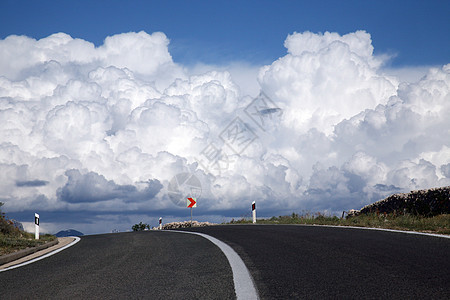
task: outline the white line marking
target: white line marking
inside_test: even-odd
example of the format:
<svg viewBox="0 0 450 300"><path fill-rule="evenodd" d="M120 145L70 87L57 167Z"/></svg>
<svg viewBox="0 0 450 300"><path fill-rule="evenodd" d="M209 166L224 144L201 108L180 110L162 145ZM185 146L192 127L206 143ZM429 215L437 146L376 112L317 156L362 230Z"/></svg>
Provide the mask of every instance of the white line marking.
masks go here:
<svg viewBox="0 0 450 300"><path fill-rule="evenodd" d="M74 236L75 240L68 244L60 248L46 254L20 264L15 265L4 269L1 269L0 272L8 271L9 270L24 266L35 262L45 258L49 257L74 245L80 241L80 239L79 237L75 237Z"/></svg>
<svg viewBox="0 0 450 300"><path fill-rule="evenodd" d="M341 228L349 228L356 229L373 230L384 231L402 233L430 236L444 238L450 238L450 235L437 234L427 233L412 231L405 231L392 229L382 228L363 227L353 226L345 226L331 225L301 224L284 224L285 225L307 226L320 226L324 227ZM271 224L258 224L261 225L273 225ZM279 224L279 225L283 225L283 224Z"/></svg>
<svg viewBox="0 0 450 300"><path fill-rule="evenodd" d="M229 246L223 242L213 237L206 234L195 232L184 231L170 230L169 229L161 232L175 232L193 234L201 236L209 240L213 243L220 248L227 258L232 269L235 292L238 300L259 299L257 291L252 278L249 271L242 260L236 252Z"/></svg>

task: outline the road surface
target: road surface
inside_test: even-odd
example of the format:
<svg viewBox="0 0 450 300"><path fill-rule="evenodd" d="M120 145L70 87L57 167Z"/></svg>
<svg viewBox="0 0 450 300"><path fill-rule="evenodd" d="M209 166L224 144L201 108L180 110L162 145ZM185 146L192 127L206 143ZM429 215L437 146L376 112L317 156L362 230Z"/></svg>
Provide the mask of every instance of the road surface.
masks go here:
<svg viewBox="0 0 450 300"><path fill-rule="evenodd" d="M0 299L235 299L235 294L231 269L225 256L218 247L202 237L183 233L146 231L139 232L85 236L75 245L53 256L22 267L0 273Z"/></svg>
<svg viewBox="0 0 450 300"><path fill-rule="evenodd" d="M323 227L317 226L277 225L230 225L198 228L190 230L208 234L232 246L244 261L253 277L261 299L382 299L450 299L450 239L410 234L358 229Z"/></svg>
<svg viewBox="0 0 450 300"><path fill-rule="evenodd" d="M230 245L241 257L250 271L261 299L378 299L382 298L423 299L450 299L450 239L400 233L355 229L308 226L282 225L230 225L187 229L210 235ZM231 268L224 254L213 244L202 236L166 231L140 232L84 236L79 243L49 258L15 269L0 273L0 299L6 299L174 299L235 299L235 293Z"/></svg>

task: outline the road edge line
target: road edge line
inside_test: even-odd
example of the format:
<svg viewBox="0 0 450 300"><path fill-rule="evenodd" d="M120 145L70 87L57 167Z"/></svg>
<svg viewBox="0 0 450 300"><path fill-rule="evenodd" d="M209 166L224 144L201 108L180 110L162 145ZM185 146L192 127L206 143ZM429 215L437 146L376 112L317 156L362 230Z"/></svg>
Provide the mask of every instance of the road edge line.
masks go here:
<svg viewBox="0 0 450 300"><path fill-rule="evenodd" d="M242 225L249 226L279 226L283 225L290 226L300 226L321 227L344 228L356 229L373 230L393 232L410 234L430 236L433 237L446 238L450 239L450 235L440 234L434 233L430 233L414 231L392 229L386 228L368 227L358 226L336 225L312 224L282 224L284 223L272 224L265 223L253 224L246 223L242 224L220 224L214 226L244 226Z"/></svg>
<svg viewBox="0 0 450 300"><path fill-rule="evenodd" d="M15 265L12 266L4 269L0 269L0 272L8 271L9 270L24 266L35 262L45 258L49 257L74 245L80 241L81 239L78 237L72 237L75 239L72 242L60 248L48 253L28 261Z"/></svg>
<svg viewBox="0 0 450 300"><path fill-rule="evenodd" d="M369 227L349 226L330 225L312 224L285 224L285 225L306 226L316 227L319 226L324 227L341 228L360 229L369 230L388 231L386 232L402 233L420 235L444 238L450 239L450 235L437 234L421 232L413 231L398 230L394 229L384 228ZM258 224L261 225L272 225L270 224ZM279 224L282 225L284 224Z"/></svg>
<svg viewBox="0 0 450 300"><path fill-rule="evenodd" d="M217 246L225 255L232 269L234 286L237 299L259 299L258 293L251 275L245 264L238 254L231 247L225 243L209 235L203 233L186 231L170 230L166 230L163 232L174 232L191 234L198 235L208 240Z"/></svg>

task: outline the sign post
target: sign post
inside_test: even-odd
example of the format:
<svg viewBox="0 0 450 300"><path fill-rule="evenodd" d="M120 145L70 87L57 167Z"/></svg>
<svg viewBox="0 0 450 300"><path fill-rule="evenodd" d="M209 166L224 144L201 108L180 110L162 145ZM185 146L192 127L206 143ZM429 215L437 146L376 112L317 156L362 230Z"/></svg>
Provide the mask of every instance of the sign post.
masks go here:
<svg viewBox="0 0 450 300"><path fill-rule="evenodd" d="M39 238L39 214L35 213L35 239L38 240Z"/></svg>
<svg viewBox="0 0 450 300"><path fill-rule="evenodd" d="M159 220L159 230L162 230L162 217L160 217Z"/></svg>
<svg viewBox="0 0 450 300"><path fill-rule="evenodd" d="M192 209L193 207L197 207L197 203L195 198L189 198L191 197L187 198L187 208L190 208L191 210L191 228L192 226Z"/></svg>
<svg viewBox="0 0 450 300"><path fill-rule="evenodd" d="M253 223L256 223L256 205L254 200L252 203L252 213Z"/></svg>

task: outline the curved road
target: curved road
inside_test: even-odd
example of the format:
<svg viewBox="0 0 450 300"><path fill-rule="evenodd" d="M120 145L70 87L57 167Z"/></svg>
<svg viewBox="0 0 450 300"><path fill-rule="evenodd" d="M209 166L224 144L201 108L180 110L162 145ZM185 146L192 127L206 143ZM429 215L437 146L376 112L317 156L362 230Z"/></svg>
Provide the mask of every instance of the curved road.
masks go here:
<svg viewBox="0 0 450 300"><path fill-rule="evenodd" d="M208 234L230 245L244 261L253 277L261 299L378 299L382 298L423 299L450 299L450 239L400 233L355 229L312 226L278 225L231 225L188 229ZM0 273L0 299L6 299L105 299L235 299L235 294L231 269L225 256L214 244L200 236L174 232L149 231L145 232L110 234L83 237L79 243L49 258L15 269Z"/></svg>
<svg viewBox="0 0 450 300"><path fill-rule="evenodd" d="M231 269L225 256L218 247L201 236L170 232L147 231L125 233L85 236L75 245L53 256L22 267L0 273L0 299L168 299L235 299L235 294Z"/></svg>
<svg viewBox="0 0 450 300"><path fill-rule="evenodd" d="M189 230L208 234L230 245L243 259L254 279L261 299L374 299L386 298L391 299L450 299L450 239L420 235L361 229L289 225L231 225L197 228Z"/></svg>

